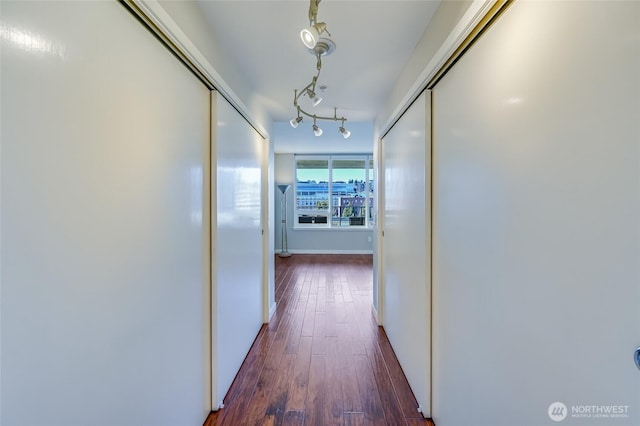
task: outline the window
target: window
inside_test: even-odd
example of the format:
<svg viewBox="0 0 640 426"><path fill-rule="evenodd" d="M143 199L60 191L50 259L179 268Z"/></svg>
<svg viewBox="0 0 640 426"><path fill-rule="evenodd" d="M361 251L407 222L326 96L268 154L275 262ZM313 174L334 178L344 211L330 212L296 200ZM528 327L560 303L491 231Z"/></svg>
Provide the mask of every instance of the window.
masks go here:
<svg viewBox="0 0 640 426"><path fill-rule="evenodd" d="M296 158L296 184L295 188L296 200L296 224L327 224L328 222L330 191L329 178L330 174L329 169L329 159L310 159Z"/></svg>
<svg viewBox="0 0 640 426"><path fill-rule="evenodd" d="M295 156L295 195L296 199L294 215L295 219L294 228L366 228L372 224L373 204L373 161L370 155L357 155L341 156Z"/></svg>

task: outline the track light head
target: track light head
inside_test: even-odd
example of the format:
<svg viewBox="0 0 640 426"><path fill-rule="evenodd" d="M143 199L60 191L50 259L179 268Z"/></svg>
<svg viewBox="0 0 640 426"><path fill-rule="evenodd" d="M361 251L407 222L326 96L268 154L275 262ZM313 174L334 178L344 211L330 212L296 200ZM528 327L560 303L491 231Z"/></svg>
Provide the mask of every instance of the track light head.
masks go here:
<svg viewBox="0 0 640 426"><path fill-rule="evenodd" d="M303 119L301 116L297 116L299 117L293 118L294 119L290 120L290 124L293 128L297 128L299 124L300 123L304 120Z"/></svg>
<svg viewBox="0 0 640 426"><path fill-rule="evenodd" d="M321 23L316 23L304 29L300 32L300 36L303 43L308 49L313 49L316 45L319 39L321 34L326 31L326 23L320 22Z"/></svg>
<svg viewBox="0 0 640 426"><path fill-rule="evenodd" d="M340 134L345 138L343 139L347 139L350 137L351 133L351 132L344 127L344 123L346 119L347 118L342 117L341 120L341 125L338 130ZM334 118L335 116L337 121L337 109L335 109L334 112Z"/></svg>
<svg viewBox="0 0 640 426"><path fill-rule="evenodd" d="M350 137L351 133L350 131L346 129L342 126L339 129L339 133L345 138L343 139L347 139Z"/></svg>
<svg viewBox="0 0 640 426"><path fill-rule="evenodd" d="M311 99L312 104L314 107L318 105L322 100L322 97L319 97L315 92L310 89L308 89L307 92L308 97Z"/></svg>
<svg viewBox="0 0 640 426"><path fill-rule="evenodd" d="M323 130L317 126L316 121L317 119L315 115L314 116L314 123L312 127L313 129L314 135L317 137L321 136L323 134Z"/></svg>

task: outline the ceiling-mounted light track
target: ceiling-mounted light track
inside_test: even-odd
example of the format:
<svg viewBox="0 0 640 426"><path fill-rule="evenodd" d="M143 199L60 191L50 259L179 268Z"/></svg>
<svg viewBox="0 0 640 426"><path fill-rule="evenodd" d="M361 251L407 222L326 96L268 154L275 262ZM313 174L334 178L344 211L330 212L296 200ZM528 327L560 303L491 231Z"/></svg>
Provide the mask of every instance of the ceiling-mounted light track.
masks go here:
<svg viewBox="0 0 640 426"><path fill-rule="evenodd" d="M315 135L319 137L323 133L322 129L317 126L317 120L322 120L341 121L339 132L346 140L352 133L344 127L344 122L348 120L344 117L337 117L337 108L334 108L334 117L329 117L319 116L315 114L308 113L299 105L298 101L301 96L306 95L311 101L313 107L317 106L323 99L316 94L316 86L322 67L322 57L332 53L336 47L335 43L328 38L320 37L325 32L330 36L331 35L326 28L326 23L317 21L318 6L321 0L310 0L309 13L310 26L302 30L300 34L302 40L304 44L317 59L317 73L308 85L299 90L294 90L294 98L293 103L297 111L297 117L293 118L290 123L293 128L297 128L299 123L303 121L301 114L305 115L313 119L313 130Z"/></svg>
<svg viewBox="0 0 640 426"><path fill-rule="evenodd" d="M308 51L315 56L319 55L320 56L325 56L331 54L335 50L336 46L334 42L330 39L325 37L320 37L315 46L315 47L309 49Z"/></svg>

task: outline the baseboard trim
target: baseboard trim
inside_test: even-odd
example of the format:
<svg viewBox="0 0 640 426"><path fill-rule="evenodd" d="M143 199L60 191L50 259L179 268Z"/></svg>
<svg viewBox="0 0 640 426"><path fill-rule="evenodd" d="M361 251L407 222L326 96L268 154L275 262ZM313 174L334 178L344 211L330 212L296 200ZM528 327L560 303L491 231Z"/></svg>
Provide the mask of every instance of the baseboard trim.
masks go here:
<svg viewBox="0 0 640 426"><path fill-rule="evenodd" d="M269 322L270 322L272 318L275 313L277 305L278 304L274 302L269 311Z"/></svg>
<svg viewBox="0 0 640 426"><path fill-rule="evenodd" d="M290 249L288 253L295 254L373 254L373 250L330 250L332 249L326 250L302 250ZM282 252L276 249L275 254Z"/></svg>

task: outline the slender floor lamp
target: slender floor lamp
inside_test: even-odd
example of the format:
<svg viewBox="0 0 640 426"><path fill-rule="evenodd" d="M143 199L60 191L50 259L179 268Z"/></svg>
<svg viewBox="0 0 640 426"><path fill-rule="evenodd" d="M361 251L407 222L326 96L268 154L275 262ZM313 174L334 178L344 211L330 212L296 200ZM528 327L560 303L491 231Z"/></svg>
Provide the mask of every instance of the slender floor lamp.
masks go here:
<svg viewBox="0 0 640 426"><path fill-rule="evenodd" d="M289 257L292 255L288 252L287 235L287 210L286 191L290 188L291 184L278 184L277 187L282 192L281 201L281 250L279 254L280 257Z"/></svg>

